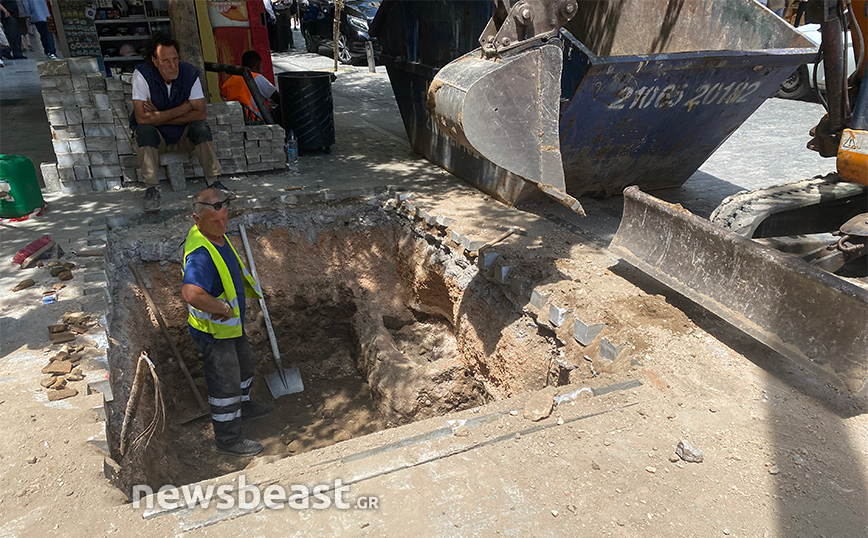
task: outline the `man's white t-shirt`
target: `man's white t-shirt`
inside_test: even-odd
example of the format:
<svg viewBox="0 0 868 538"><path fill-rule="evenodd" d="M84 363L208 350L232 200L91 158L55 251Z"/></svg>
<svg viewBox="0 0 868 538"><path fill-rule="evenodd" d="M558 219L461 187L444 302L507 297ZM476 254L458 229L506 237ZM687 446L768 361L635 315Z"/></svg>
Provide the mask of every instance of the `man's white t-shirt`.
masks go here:
<svg viewBox="0 0 868 538"><path fill-rule="evenodd" d="M269 102L269 107L274 108L279 104L270 98L277 90L275 86L263 75L259 74L253 78L260 92Z"/></svg>
<svg viewBox="0 0 868 538"><path fill-rule="evenodd" d="M132 100L150 101L150 89L148 83L140 72L135 70L132 79ZM204 95L201 83L198 76L191 89L189 100L204 99ZM171 96L171 90L172 84L166 84L167 90L167 94Z"/></svg>

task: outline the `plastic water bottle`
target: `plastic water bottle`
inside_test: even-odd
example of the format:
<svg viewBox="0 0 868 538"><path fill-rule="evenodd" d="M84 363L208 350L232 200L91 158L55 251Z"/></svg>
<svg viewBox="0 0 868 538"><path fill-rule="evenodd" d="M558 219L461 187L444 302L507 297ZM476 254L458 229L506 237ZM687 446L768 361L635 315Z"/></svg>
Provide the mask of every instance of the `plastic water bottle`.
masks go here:
<svg viewBox="0 0 868 538"><path fill-rule="evenodd" d="M298 143L293 130L289 130L289 139L286 141L285 148L287 164L288 170L292 172L298 172Z"/></svg>

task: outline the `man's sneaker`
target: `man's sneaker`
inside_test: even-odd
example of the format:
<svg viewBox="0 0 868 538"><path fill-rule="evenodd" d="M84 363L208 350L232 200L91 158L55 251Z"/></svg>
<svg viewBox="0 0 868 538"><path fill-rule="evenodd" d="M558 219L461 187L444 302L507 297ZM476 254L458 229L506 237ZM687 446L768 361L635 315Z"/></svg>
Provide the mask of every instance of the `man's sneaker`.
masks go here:
<svg viewBox="0 0 868 538"><path fill-rule="evenodd" d="M159 189L156 187L147 187L144 197L143 206L145 212L156 212L160 210L161 206L161 195Z"/></svg>
<svg viewBox="0 0 868 538"><path fill-rule="evenodd" d="M209 188L214 189L226 192L232 192L231 190L224 185L218 180L216 180L208 185L207 180L206 181L207 188Z"/></svg>
<svg viewBox="0 0 868 538"><path fill-rule="evenodd" d="M275 409L274 405L261 404L251 401L246 402L242 402L241 408L242 416L242 424L271 414Z"/></svg>
<svg viewBox="0 0 868 538"><path fill-rule="evenodd" d="M263 446L259 443L248 439L242 439L239 441L230 445L225 445L219 442L215 442L216 450L221 453L225 454L243 456L252 456L258 454L263 450Z"/></svg>
<svg viewBox="0 0 868 538"><path fill-rule="evenodd" d="M59 59L57 55L55 54L48 54L47 57L52 60L56 60Z"/></svg>

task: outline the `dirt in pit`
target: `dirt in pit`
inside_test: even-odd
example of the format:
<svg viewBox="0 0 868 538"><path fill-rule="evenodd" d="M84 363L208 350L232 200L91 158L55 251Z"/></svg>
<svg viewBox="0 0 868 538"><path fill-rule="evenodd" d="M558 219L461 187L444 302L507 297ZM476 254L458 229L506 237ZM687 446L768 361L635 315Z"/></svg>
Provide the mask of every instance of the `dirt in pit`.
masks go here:
<svg viewBox="0 0 868 538"><path fill-rule="evenodd" d="M285 368L298 367L305 386L304 392L273 399L264 381L264 375L274 371L273 358L261 311L253 301L248 302L247 332L258 361L251 397L256 401L276 405L272 415L243 425L244 435L263 444L263 456L288 457L387 428L392 424L380 413L368 385L355 365L356 345L349 321L355 310L351 303L309 303L303 298L274 297L270 314ZM167 406L168 419L164 436L155 435L150 446L129 453L121 463L132 469L140 467L131 477L157 487L163 484L185 484L240 470L251 464L253 460L220 454L215 451L212 425L208 415L182 425L179 420L196 414L196 402L179 367L166 359L172 355L169 346L158 332L154 332L147 352L157 365ZM148 264L141 269L156 303L167 306L161 312L170 328L170 333L203 397L208 398L202 363L187 331L183 306L171 297L170 291L181 288L180 268L175 264L160 265ZM145 424L153 416L152 385L148 383L146 393L136 410L136 418ZM131 462L140 456L143 460L137 464Z"/></svg>
<svg viewBox="0 0 868 538"><path fill-rule="evenodd" d="M258 301L248 300L245 330L259 360L252 390L253 400L277 405L274 414L244 426L244 435L264 444L263 456L288 457L437 413L483 403L484 389L460 363L456 340L446 319L452 307L451 296L437 297L437 303L443 315L408 309L399 275L401 262L395 255L396 237L386 229L366 228L348 234L343 225L320 232L313 246L302 233L279 228L264 233L255 227L249 231L284 368L298 367L306 390L273 401L263 377L275 369L272 350ZM182 425L183 419L197 414L197 405L179 367L170 358L172 354L136 285L125 287L118 302L129 322L120 325L128 332L130 357L115 357L120 373L114 377L119 403L127 401L137 351L144 348L157 365L169 416L165 433L154 435L147 447L137 448L120 458L122 490L133 484L186 484L245 468L252 459L219 455L214 449L213 429L207 416ZM178 263L143 264L141 272L179 350L202 395L208 396L202 366L186 328L186 306L180 298L181 272ZM129 437L142 430L154 414L153 388L148 380L146 394L137 405ZM356 330L366 330L368 357L374 357L375 373L359 370L360 341ZM393 360L412 362L417 368L379 368ZM393 341L399 355L377 356ZM378 390L373 393L368 380L377 378ZM115 404L115 416L120 417L126 408ZM390 336L380 342L377 331L386 331Z"/></svg>

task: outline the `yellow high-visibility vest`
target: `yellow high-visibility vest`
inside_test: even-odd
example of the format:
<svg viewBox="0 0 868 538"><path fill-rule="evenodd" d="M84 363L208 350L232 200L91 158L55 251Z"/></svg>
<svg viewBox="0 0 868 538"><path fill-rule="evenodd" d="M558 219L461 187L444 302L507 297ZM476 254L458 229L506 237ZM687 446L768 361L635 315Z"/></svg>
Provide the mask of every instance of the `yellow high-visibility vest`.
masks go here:
<svg viewBox="0 0 868 538"><path fill-rule="evenodd" d="M185 243L182 275L189 254L200 247L205 247L217 269L223 286L223 293L216 298L229 305L232 310L233 317L224 321L212 319L211 314L195 308L188 304L188 322L193 328L210 334L219 339L224 339L240 337L243 331L242 322L240 315L240 307L231 274L224 260L213 244L194 225L189 232ZM261 289L259 285L248 271L226 235L223 236L237 258L243 279L246 297L262 298Z"/></svg>

